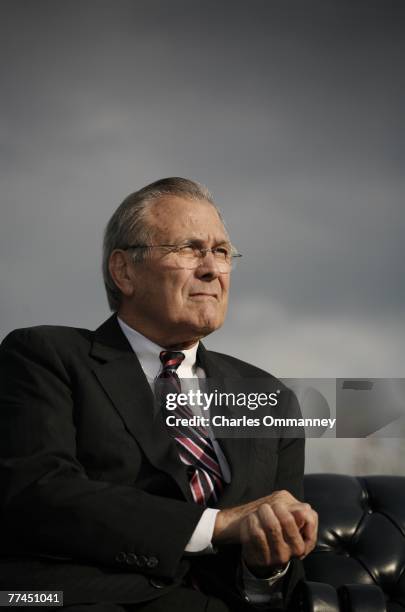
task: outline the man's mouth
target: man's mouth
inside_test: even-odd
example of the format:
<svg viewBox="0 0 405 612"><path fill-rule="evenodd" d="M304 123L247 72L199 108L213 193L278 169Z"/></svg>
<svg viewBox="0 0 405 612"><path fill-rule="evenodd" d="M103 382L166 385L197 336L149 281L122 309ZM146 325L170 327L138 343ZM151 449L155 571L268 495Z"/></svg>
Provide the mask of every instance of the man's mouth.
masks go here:
<svg viewBox="0 0 405 612"><path fill-rule="evenodd" d="M208 293L200 292L196 292L188 295L193 298L207 299L211 298L213 299L217 299L217 294Z"/></svg>

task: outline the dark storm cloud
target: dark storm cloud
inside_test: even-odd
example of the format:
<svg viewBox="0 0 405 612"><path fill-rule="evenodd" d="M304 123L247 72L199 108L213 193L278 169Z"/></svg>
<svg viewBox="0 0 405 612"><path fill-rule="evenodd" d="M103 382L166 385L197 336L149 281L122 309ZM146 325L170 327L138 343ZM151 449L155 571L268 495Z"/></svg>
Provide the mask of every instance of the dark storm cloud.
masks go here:
<svg viewBox="0 0 405 612"><path fill-rule="evenodd" d="M32 319L50 288L67 278L72 286L95 287L85 297L100 311L101 284L89 281L98 271L99 236L112 208L126 193L159 176L182 173L207 183L221 204L235 240L246 256L235 286L235 301L251 293L262 303L266 299L295 316L371 316L383 313L397 318L402 313L405 295L401 275L404 225L403 136L404 78L403 5L399 2L203 2L38 0L34 3L12 0L3 2L2 37L2 130L1 165L3 214L1 247L3 284L10 288L3 303L5 326L14 325L15 300L29 299ZM76 301L64 282L59 288L58 318L69 318Z"/></svg>

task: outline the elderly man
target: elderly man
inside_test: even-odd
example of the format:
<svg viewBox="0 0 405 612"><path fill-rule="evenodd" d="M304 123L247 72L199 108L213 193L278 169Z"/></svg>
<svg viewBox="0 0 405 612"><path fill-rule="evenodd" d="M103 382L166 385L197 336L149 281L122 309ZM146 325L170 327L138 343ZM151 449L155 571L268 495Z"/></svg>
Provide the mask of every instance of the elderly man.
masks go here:
<svg viewBox="0 0 405 612"><path fill-rule="evenodd" d="M6 590L64 591L64 605L71 609L164 611L168 610L223 611L227 610L282 609L289 604L293 588L302 574L300 560L315 547L317 515L302 499L304 439L276 437L263 439L215 437L211 430L203 436L190 427L178 437L172 435L155 403L157 381L164 379L179 391L182 382L210 380L275 379L260 369L232 357L207 350L200 340L221 326L226 314L232 262L237 255L211 196L204 187L185 178L162 179L128 196L111 217L105 232L103 274L112 316L94 332L83 329L45 326L14 331L4 340L1 350L1 498L2 506L0 588Z"/></svg>

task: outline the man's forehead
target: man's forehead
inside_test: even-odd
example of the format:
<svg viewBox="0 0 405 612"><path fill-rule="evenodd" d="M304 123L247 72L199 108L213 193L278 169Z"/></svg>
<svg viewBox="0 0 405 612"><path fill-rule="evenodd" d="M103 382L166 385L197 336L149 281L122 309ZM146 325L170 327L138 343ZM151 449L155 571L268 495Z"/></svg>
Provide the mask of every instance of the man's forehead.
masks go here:
<svg viewBox="0 0 405 612"><path fill-rule="evenodd" d="M169 195L160 198L152 204L149 210L149 224L152 229L159 233L172 234L179 234L198 236L204 237L206 233L213 234L219 238L227 238L227 234L216 208L209 202L205 200L194 200L183 197Z"/></svg>

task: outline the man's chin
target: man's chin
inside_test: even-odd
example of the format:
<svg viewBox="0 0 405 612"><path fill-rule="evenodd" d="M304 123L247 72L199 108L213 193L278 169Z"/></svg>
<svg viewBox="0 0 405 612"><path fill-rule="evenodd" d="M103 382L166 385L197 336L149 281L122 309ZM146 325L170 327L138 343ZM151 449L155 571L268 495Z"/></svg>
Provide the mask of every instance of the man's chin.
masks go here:
<svg viewBox="0 0 405 612"><path fill-rule="evenodd" d="M185 322L183 328L185 329L196 338L201 338L210 334L222 326L223 322L223 318L217 317L213 317L205 316L203 317L199 317L194 320L189 320Z"/></svg>
<svg viewBox="0 0 405 612"><path fill-rule="evenodd" d="M215 331L221 327L223 323L223 319L215 318L216 319L208 318L198 322L194 327L195 332L201 336L199 337L203 337L208 335Z"/></svg>

